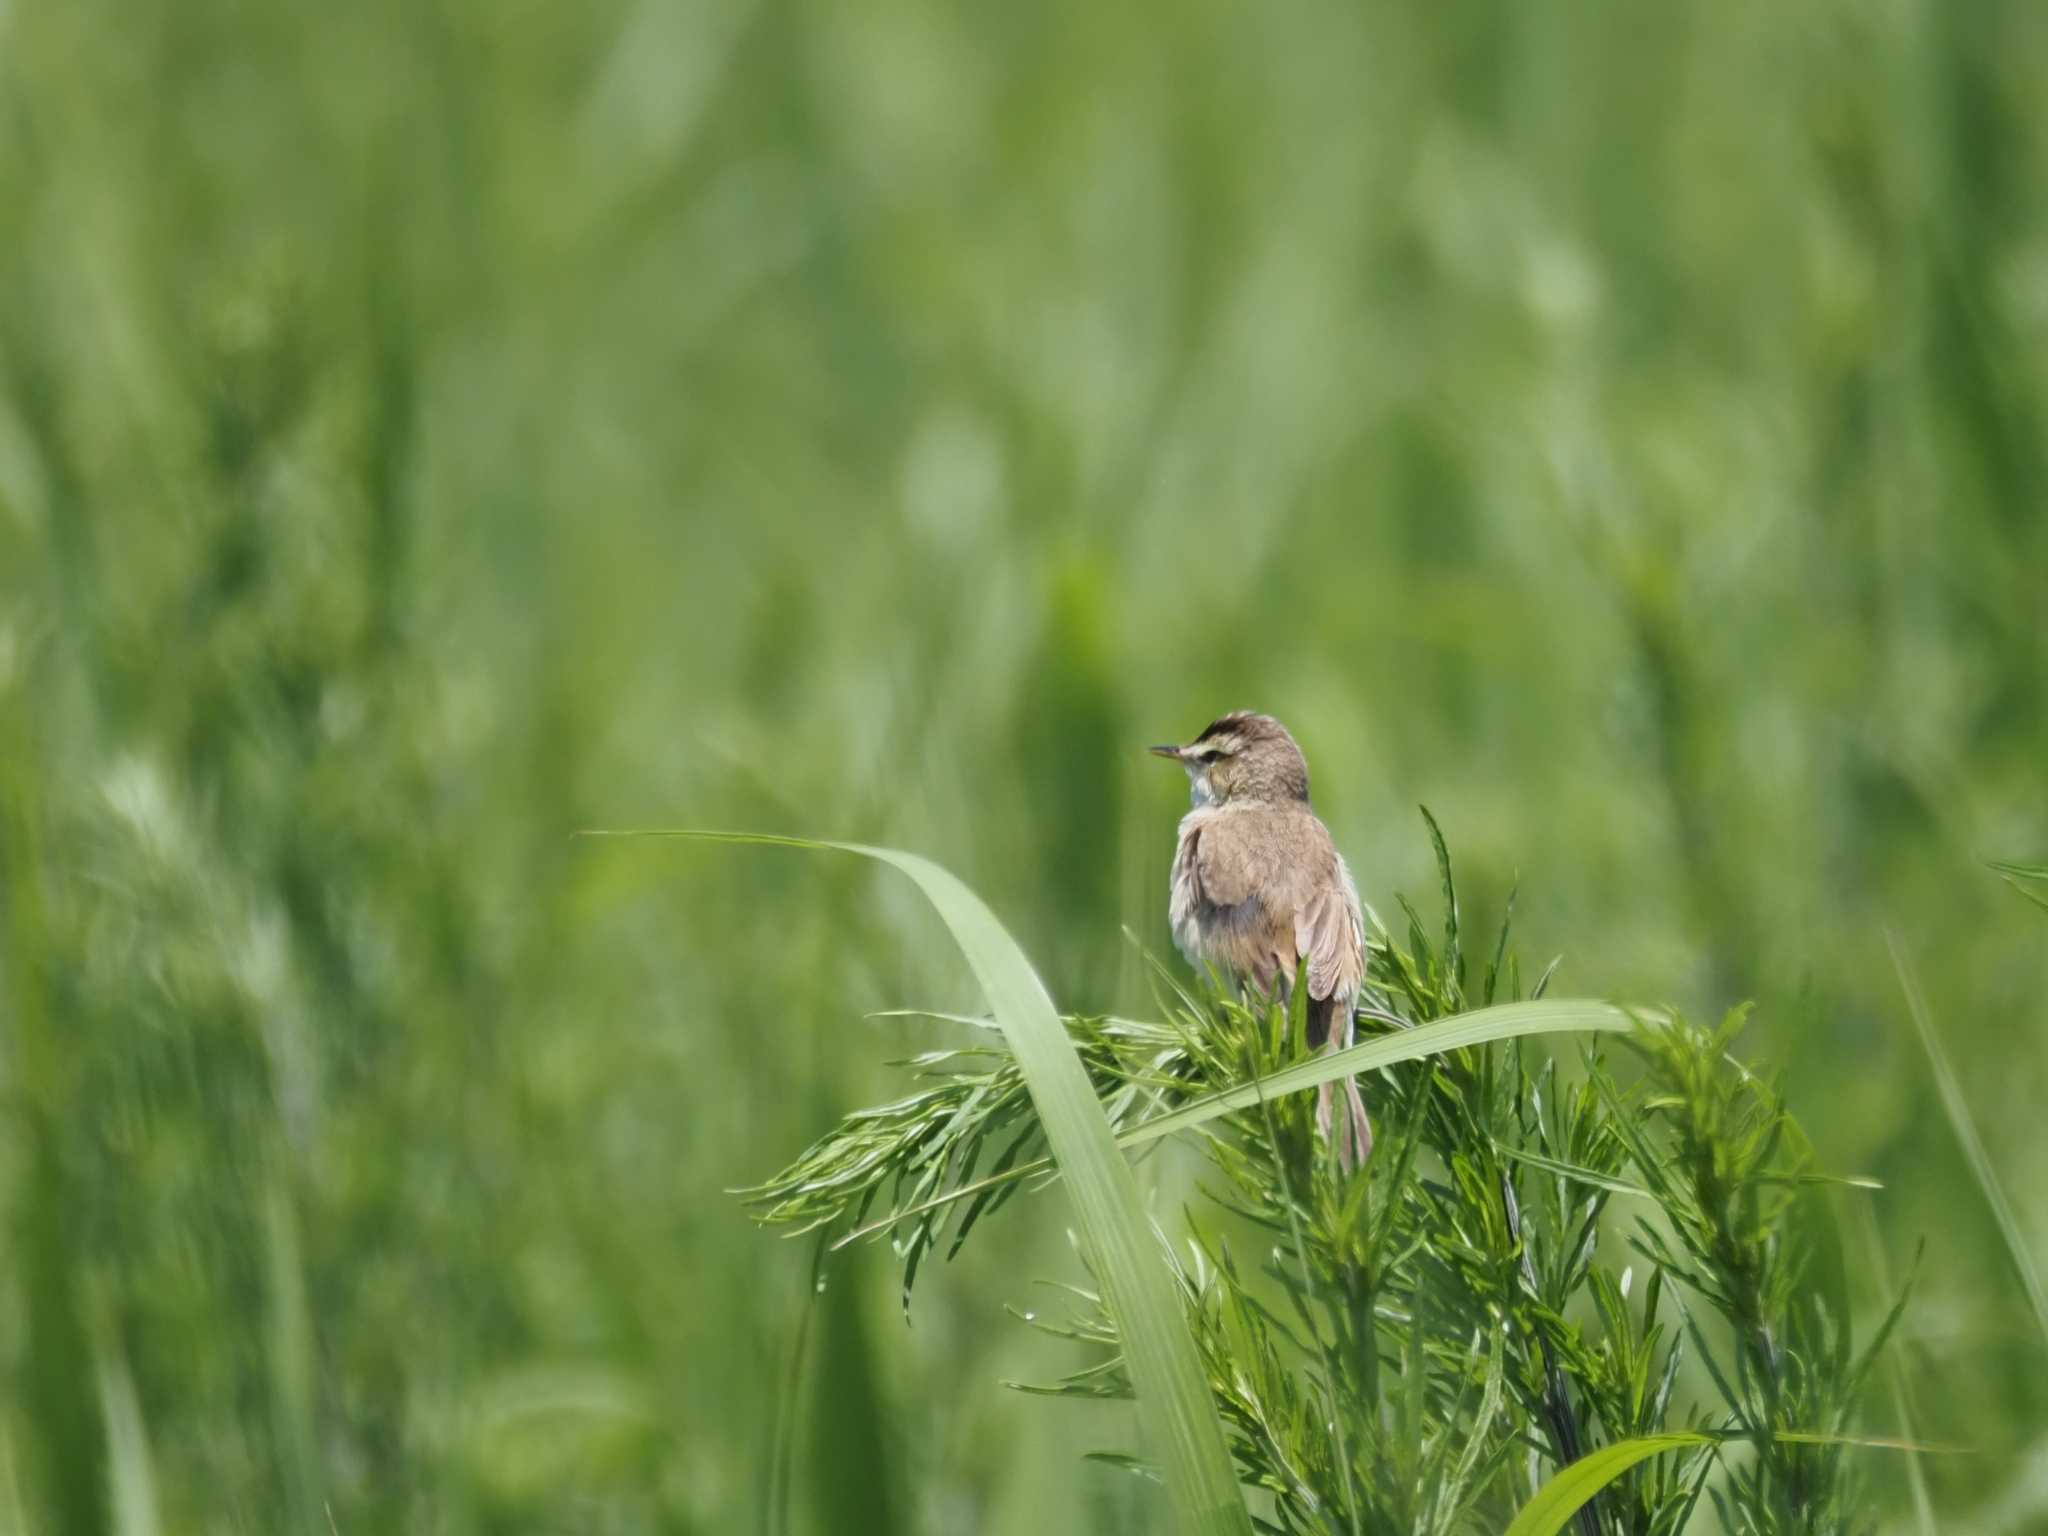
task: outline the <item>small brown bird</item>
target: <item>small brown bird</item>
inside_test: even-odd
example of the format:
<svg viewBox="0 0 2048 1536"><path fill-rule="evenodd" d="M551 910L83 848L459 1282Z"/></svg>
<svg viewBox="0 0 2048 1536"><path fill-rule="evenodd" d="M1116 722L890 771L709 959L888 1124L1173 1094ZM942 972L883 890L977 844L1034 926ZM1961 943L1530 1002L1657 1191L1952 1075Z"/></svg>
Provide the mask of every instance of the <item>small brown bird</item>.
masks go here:
<svg viewBox="0 0 2048 1536"><path fill-rule="evenodd" d="M1309 1045L1333 1050L1353 1043L1355 1009L1364 978L1364 924L1358 892L1329 832L1310 807L1306 761L1290 733L1271 716L1240 710L1221 716L1187 746L1155 745L1149 751L1179 761L1189 775L1193 807L1181 822L1171 877L1170 918L1176 944L1192 965L1213 965L1245 987L1283 996L1291 992L1299 960L1307 959ZM1340 1164L1348 1169L1364 1161L1371 1148L1371 1130L1355 1079L1345 1080L1348 1132L1338 1146ZM1318 1094L1318 1126L1330 1136L1334 1085L1324 1084Z"/></svg>

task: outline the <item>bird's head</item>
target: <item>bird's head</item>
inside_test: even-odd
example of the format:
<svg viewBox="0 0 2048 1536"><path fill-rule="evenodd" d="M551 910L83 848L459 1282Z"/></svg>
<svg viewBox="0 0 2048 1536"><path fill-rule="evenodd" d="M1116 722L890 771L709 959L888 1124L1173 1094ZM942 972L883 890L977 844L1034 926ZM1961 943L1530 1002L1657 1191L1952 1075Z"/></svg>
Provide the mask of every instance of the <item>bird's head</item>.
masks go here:
<svg viewBox="0 0 2048 1536"><path fill-rule="evenodd" d="M1239 710L1218 718L1186 746L1160 745L1148 749L1154 754L1179 761L1189 775L1192 799L1197 806L1235 801L1307 801L1308 781L1305 759L1290 733L1272 716Z"/></svg>

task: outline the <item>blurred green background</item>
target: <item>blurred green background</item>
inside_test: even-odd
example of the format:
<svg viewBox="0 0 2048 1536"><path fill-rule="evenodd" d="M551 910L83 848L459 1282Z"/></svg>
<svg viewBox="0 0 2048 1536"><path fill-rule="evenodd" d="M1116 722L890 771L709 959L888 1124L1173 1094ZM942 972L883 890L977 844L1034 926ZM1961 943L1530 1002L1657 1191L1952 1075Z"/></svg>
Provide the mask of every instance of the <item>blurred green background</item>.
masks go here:
<svg viewBox="0 0 2048 1536"><path fill-rule="evenodd" d="M764 1176L842 1112L901 1088L881 1062L950 1037L865 1009L978 1003L934 918L887 876L793 853L573 842L586 825L717 825L860 837L932 854L988 896L1069 1007L1146 1007L1123 924L1159 948L1180 776L1140 750L1245 705L1288 721L1369 902L1435 898L1417 801L1442 818L1482 925L1519 875L1521 944L1569 992L1759 1011L1744 1048L1780 1068L1828 1167L1884 1178L1870 1205L1894 1277L1929 1243L1905 1351L1917 1433L1981 1453L1928 1465L1945 1526L1987 1533L2048 1527L2048 1400L2041 1335L1931 1090L1883 935L1916 967L2027 1233L2046 1237L2048 929L1982 862L2048 854L2048 9L2026 0L1700 5L835 5L786 0L12 2L0 7L0 757L7 1258L0 1270L0 1529L203 1532L1126 1531L1154 1517L1144 1488L1078 1453L1127 1443L1128 1419L1001 1391L1076 1363L1001 1311L1074 1270L1057 1195L1016 1206L922 1284L906 1328L886 1249L841 1256L814 1293L809 1246L755 1231L725 1189Z"/></svg>

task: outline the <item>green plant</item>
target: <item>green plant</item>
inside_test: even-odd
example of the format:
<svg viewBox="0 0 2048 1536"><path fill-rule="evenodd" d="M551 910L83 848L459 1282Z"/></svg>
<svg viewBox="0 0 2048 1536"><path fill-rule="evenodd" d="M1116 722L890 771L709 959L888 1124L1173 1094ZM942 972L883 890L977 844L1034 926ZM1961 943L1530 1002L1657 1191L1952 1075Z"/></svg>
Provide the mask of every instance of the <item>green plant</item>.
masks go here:
<svg viewBox="0 0 2048 1536"><path fill-rule="evenodd" d="M1066 1029L1108 1120L1134 1145L1155 1125L1189 1130L1202 1155L1203 1185L1167 1245L1179 1302L1261 1531L1427 1534L1496 1529L1541 1493L1586 1536L1676 1536L1705 1498L1731 1533L1859 1531L1854 1471L1843 1453L1860 1390L1904 1300L1856 1348L1832 1228L1813 1196L1813 1153L1774 1089L1727 1054L1744 1015L1703 1031L1669 1015L1638 1014L1621 1058L1595 1037L1564 1062L1516 1038L1478 1041L1378 1067L1368 1089L1380 1142L1363 1177L1343 1177L1299 1089L1354 1063L1305 1057L1303 1020L1282 1005L1210 984L1186 988L1157 966L1160 1022L1073 1016ZM1037 1155L1042 1137L1020 1067L994 1034L985 1042L913 1058L920 1092L849 1117L746 1199L762 1221L854 1239L888 1232L903 1263L905 1299L930 1253L956 1253L983 1217L1056 1171ZM1452 863L1431 822L1444 889L1440 938L1408 906L1405 941L1380 928L1372 944L1361 1053L1422 1040L1524 991L1504 920L1476 986L1464 955ZM1092 1346L1096 1359L1039 1392L1092 1399L1133 1394L1122 1313L1098 1283L1072 1289L1073 1307L1034 1326ZM1577 1471L1584 1503L1543 1485L1596 1450L1603 1460Z"/></svg>

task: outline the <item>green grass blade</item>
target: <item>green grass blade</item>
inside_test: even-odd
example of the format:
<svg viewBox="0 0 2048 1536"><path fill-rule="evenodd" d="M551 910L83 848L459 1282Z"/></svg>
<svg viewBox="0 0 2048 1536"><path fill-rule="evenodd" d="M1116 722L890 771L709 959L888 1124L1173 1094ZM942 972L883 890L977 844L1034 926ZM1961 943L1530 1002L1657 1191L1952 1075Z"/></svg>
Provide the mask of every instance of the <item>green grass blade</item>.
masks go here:
<svg viewBox="0 0 2048 1536"><path fill-rule="evenodd" d="M1501 1156L1564 1178L1626 1196L1653 1200L1657 1197L1649 1190L1621 1178L1495 1141L1495 1151ZM1760 1184L1801 1187L1822 1186L1882 1191L1882 1181L1863 1175L1838 1175L1814 1172L1757 1175L1755 1181Z"/></svg>
<svg viewBox="0 0 2048 1536"><path fill-rule="evenodd" d="M1594 1451L1556 1473L1519 1512L1503 1536L1556 1536L1586 1502L1630 1468L1666 1451L1720 1444L1734 1436L1689 1432L1673 1432L1625 1440ZM1951 1449L1896 1439L1839 1435L1801 1431L1784 1431L1774 1437L1781 1442L1930 1452Z"/></svg>
<svg viewBox="0 0 2048 1536"><path fill-rule="evenodd" d="M2048 866L2026 865L1993 860L1989 865L2021 896L2044 910L2048 910ZM2042 886L2041 890L2033 889L2034 884Z"/></svg>
<svg viewBox="0 0 2048 1536"><path fill-rule="evenodd" d="M70 1109L64 1067L65 1035L54 1013L42 892L46 877L38 850L40 823L31 768L36 759L22 716L0 692L0 922L0 1011L10 1028L7 1090L19 1146L21 1196L6 1233L26 1331L26 1348L10 1387L19 1391L32 1481L40 1486L48 1530L94 1534L108 1528L110 1507L103 1413L93 1391L94 1370L83 1309L81 1236L83 1193L61 1152L58 1129Z"/></svg>
<svg viewBox="0 0 2048 1536"><path fill-rule="evenodd" d="M1506 1530L1505 1536L1557 1536L1586 1502L1622 1474L1639 1463L1666 1451L1712 1443L1708 1436L1691 1433L1675 1433L1628 1440L1604 1447L1561 1469L1539 1489Z"/></svg>
<svg viewBox="0 0 2048 1536"><path fill-rule="evenodd" d="M1649 1190L1622 1178L1549 1157L1495 1140L1493 1145L1496 1153L1503 1157L1575 1182L1602 1189L1614 1194L1651 1200L1656 1198Z"/></svg>
<svg viewBox="0 0 2048 1536"><path fill-rule="evenodd" d="M1176 1531L1250 1536L1251 1527L1201 1364L1167 1265L1132 1176L1051 999L1029 962L983 901L951 873L918 855L864 845L762 835L665 830L591 835L671 837L849 852L887 863L911 877L935 907L976 975L1024 1075L1055 1159L1072 1193L1080 1229L1119 1335L1136 1392L1141 1429L1173 1503Z"/></svg>
<svg viewBox="0 0 2048 1536"><path fill-rule="evenodd" d="M151 1454L135 1386L123 1360L116 1356L100 1360L98 1378L107 1444L110 1515L108 1529L111 1536L161 1536L162 1529Z"/></svg>
<svg viewBox="0 0 2048 1536"><path fill-rule="evenodd" d="M2024 1288L2044 1339L2048 1339L2048 1296L2018 1221L1980 1136L1970 1109L1932 1022L1931 1016L1894 933L1886 930L1886 942L1913 1021L1930 1064L1943 1108L1979 1187L1996 1220L2011 1261Z"/></svg>
<svg viewBox="0 0 2048 1536"><path fill-rule="evenodd" d="M1566 1032L1626 1032L1634 1027L1629 1014L1610 1004L1588 1000L1560 999L1496 1005L1367 1040L1351 1047L1288 1066L1261 1079L1204 1097L1127 1130L1118 1140L1127 1147L1174 1134L1250 1105L1367 1071L1448 1051L1517 1037Z"/></svg>
<svg viewBox="0 0 2048 1536"><path fill-rule="evenodd" d="M316 1512L323 1502L319 1494L319 1458L315 1408L317 1385L317 1355L298 1236L298 1221L288 1177L282 1166L272 1168L264 1195L263 1213L266 1256L267 1345L270 1365L273 1427L292 1525L301 1530L317 1529Z"/></svg>
<svg viewBox="0 0 2048 1536"><path fill-rule="evenodd" d="M1872 1281L1880 1298L1890 1298L1893 1290L1881 1235L1870 1203L1858 1203L1856 1211ZM1907 1372L1896 1350L1888 1350L1883 1360L1897 1425L1905 1436L1912 1437L1915 1423ZM1936 1536L1936 1527L1928 1482L1916 1458L1906 1462L1907 1486L1912 1499L1918 1536Z"/></svg>

